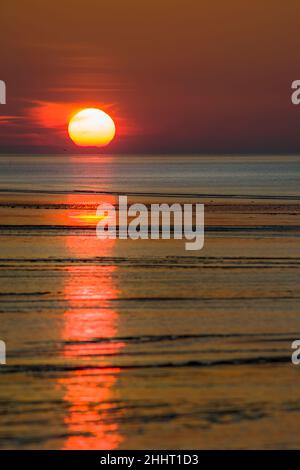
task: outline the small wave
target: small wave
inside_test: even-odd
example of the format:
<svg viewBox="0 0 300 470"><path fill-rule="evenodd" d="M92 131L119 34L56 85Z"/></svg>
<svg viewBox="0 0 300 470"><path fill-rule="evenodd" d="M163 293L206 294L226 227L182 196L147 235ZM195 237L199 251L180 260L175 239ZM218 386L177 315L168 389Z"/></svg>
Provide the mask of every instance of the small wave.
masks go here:
<svg viewBox="0 0 300 470"><path fill-rule="evenodd" d="M258 341L293 341L295 336L299 336L300 333L294 333L290 338L289 333L223 333L184 334L180 335L155 335L133 336L122 336L110 338L104 337L96 338L86 341L66 341L62 344L69 345L108 343L122 342L131 343L148 343L168 341L172 341L196 339L226 339L247 338Z"/></svg>
<svg viewBox="0 0 300 470"><path fill-rule="evenodd" d="M67 190L52 190L32 189L0 188L0 193L9 194L7 193L18 194L47 194L51 195L56 194L76 195L80 194L89 195L106 195L119 196L125 195L130 197L133 196L158 197L169 197L192 198L204 198L227 199L247 199L270 200L293 200L300 201L300 195L273 195L251 194L233 194L199 193L189 193L179 192L175 193L169 192L165 192L127 191L126 192L122 191L86 190L77 190L73 189Z"/></svg>
<svg viewBox="0 0 300 470"><path fill-rule="evenodd" d="M161 362L150 364L106 365L101 365L103 366L89 364L80 366L66 365L24 365L8 366L2 367L0 373L5 375L23 373L41 374L48 373L62 373L99 370L106 371L113 373L121 371L140 369L181 368L206 368L232 366L242 366L279 364L290 363L291 359L290 355L286 356L266 356L243 358L212 360L193 360L182 362Z"/></svg>
<svg viewBox="0 0 300 470"><path fill-rule="evenodd" d="M86 235L90 234L95 236L96 229L95 225L53 225L23 225L0 225L0 235L14 234L19 235L19 234L31 236L33 233L37 235L62 235L66 234L69 235L73 233L80 235ZM290 234L294 233L298 234L300 231L300 225L277 225L233 226L205 226L205 233L225 233L249 235L258 234L266 234L269 236L277 233L282 234ZM170 241L174 241L172 236L174 233L174 227L170 227L170 232L171 236ZM118 237L120 227L116 225L116 232ZM158 232L162 233L162 228L160 227ZM151 238L149 235L149 239L151 242ZM150 228L148 228L150 234Z"/></svg>

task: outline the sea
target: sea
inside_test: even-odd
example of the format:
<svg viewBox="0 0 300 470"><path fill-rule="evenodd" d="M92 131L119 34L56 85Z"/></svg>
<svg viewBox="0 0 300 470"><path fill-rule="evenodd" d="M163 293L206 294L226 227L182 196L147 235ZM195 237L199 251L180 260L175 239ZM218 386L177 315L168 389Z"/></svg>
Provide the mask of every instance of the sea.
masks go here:
<svg viewBox="0 0 300 470"><path fill-rule="evenodd" d="M0 365L0 449L273 449L300 448L300 366L292 363L292 342L300 338L300 157L295 155L0 155L0 339L6 344L6 365ZM183 240L139 240L99 239L96 235L96 213L99 203L108 202L118 208L118 195L127 195L129 203L203 203L205 210L205 245L200 251L186 251Z"/></svg>

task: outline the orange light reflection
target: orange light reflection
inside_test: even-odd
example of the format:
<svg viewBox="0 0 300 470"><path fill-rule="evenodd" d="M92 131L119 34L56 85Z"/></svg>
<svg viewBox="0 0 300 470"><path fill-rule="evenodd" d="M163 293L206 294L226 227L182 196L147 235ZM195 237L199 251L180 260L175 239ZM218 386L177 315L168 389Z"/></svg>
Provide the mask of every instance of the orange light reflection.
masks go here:
<svg viewBox="0 0 300 470"><path fill-rule="evenodd" d="M117 449L122 439L114 413L114 403L117 397L114 387L121 369L113 367L112 362L113 358L123 348L123 343L117 340L118 312L112 308L109 300L116 298L118 294L113 278L117 266L111 265L75 264L65 269L64 297L68 304L68 308L64 315L64 327L62 333L62 338L65 344L63 354L68 364L77 365L83 369L77 370L67 377L60 379L59 383L65 390L64 400L68 406L68 413L65 419L68 436L64 444L65 450L78 449L82 450ZM95 254L95 236L76 236L72 235L66 237L67 250L73 258L79 257L82 252L82 244L89 256L111 256L115 240L100 241L96 246L101 251ZM103 368L97 369L89 368L89 365Z"/></svg>

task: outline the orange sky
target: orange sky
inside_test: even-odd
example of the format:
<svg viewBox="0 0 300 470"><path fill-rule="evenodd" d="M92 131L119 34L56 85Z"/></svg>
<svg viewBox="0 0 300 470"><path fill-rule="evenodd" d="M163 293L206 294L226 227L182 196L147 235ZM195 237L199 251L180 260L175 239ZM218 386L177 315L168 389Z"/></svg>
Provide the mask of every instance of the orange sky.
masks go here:
<svg viewBox="0 0 300 470"><path fill-rule="evenodd" d="M0 78L7 83L7 105L0 105L0 152L47 152L78 151L67 135L67 122L69 115L82 107L100 107L112 116L117 125L117 138L105 151L120 152L300 152L300 107L292 106L290 98L292 81L300 78L299 46L300 42L300 4L298 0L242 0L141 0L26 0L1 0L0 33Z"/></svg>

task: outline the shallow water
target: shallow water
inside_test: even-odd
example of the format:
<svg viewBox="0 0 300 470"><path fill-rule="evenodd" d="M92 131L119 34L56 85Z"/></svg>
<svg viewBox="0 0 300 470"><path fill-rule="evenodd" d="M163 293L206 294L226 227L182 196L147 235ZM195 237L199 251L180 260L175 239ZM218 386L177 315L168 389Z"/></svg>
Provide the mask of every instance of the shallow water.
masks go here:
<svg viewBox="0 0 300 470"><path fill-rule="evenodd" d="M106 449L127 448L298 448L300 443L297 431L300 407L300 369L291 364L291 341L300 338L299 300L300 236L300 157L200 157L194 156L88 157L34 156L0 156L0 336L7 344L7 366L0 366L0 448ZM99 241L90 219L101 201L117 204L117 194L129 194L130 202L201 202L205 204L205 248L201 251L185 252L183 241Z"/></svg>

